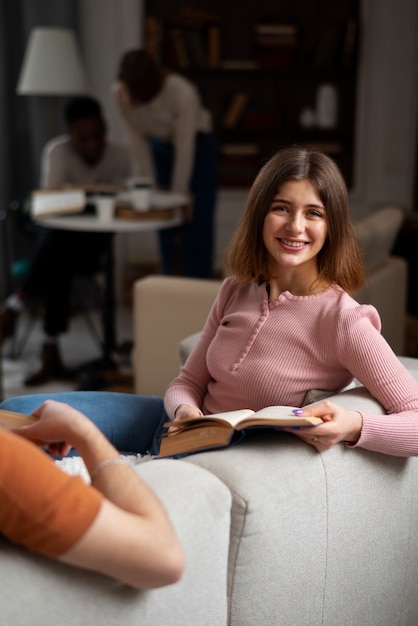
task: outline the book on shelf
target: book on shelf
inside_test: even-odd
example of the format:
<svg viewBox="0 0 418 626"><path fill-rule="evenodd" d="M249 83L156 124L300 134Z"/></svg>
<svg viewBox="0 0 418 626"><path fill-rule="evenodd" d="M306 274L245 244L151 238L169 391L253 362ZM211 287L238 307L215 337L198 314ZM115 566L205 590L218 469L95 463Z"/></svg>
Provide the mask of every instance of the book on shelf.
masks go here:
<svg viewBox="0 0 418 626"><path fill-rule="evenodd" d="M331 69L338 65L341 54L341 42L342 38L341 27L328 25L330 26L324 26L320 32L315 46L311 60L311 67L316 71L322 71Z"/></svg>
<svg viewBox="0 0 418 626"><path fill-rule="evenodd" d="M319 141L317 142L310 142L305 144L307 149L311 149L316 150L322 152L331 156L341 154L343 151L343 145L339 142L333 142Z"/></svg>
<svg viewBox="0 0 418 626"><path fill-rule="evenodd" d="M281 118L279 113L272 112L254 111L246 111L242 116L240 122L240 128L243 130L264 130L276 131L280 126Z"/></svg>
<svg viewBox="0 0 418 626"><path fill-rule="evenodd" d="M208 66L208 55L207 44L205 36L205 33L197 29L193 29L185 29L181 31L187 49L190 66L195 67L203 68Z"/></svg>
<svg viewBox="0 0 418 626"><path fill-rule="evenodd" d="M357 23L354 19L349 19L346 24L344 33L341 63L344 68L350 68L352 64L356 49L357 39L357 34L358 28Z"/></svg>
<svg viewBox="0 0 418 626"><path fill-rule="evenodd" d="M177 14L177 18L180 20L187 20L193 23L218 23L220 19L220 14L216 12L208 11L200 9L189 7L180 7Z"/></svg>
<svg viewBox="0 0 418 626"><path fill-rule="evenodd" d="M220 62L221 69L228 70L254 70L259 67L257 63L253 60L243 59L227 59Z"/></svg>
<svg viewBox="0 0 418 626"><path fill-rule="evenodd" d="M229 156L242 155L256 155L260 152L260 148L258 144L238 143L229 143L227 144L223 144L220 149L221 154Z"/></svg>
<svg viewBox="0 0 418 626"><path fill-rule="evenodd" d="M166 40L162 56L165 63L168 67L177 67L183 69L191 67L199 68L210 67L218 67L220 59L220 34L219 27L220 17L218 13L187 7L180 7L172 15L163 22L162 27L163 32L162 39Z"/></svg>
<svg viewBox="0 0 418 626"><path fill-rule="evenodd" d="M145 15L144 24L144 48L148 54L154 58L159 63L162 61L162 33L163 29L161 20L154 15Z"/></svg>
<svg viewBox="0 0 418 626"><path fill-rule="evenodd" d="M220 184L225 186L234 187L249 187L252 183L258 171L260 164L260 156L259 151L243 152L229 150L227 153L220 151L219 168Z"/></svg>
<svg viewBox="0 0 418 626"><path fill-rule="evenodd" d="M257 36L268 35L282 35L296 38L298 34L298 30L296 24L282 23L257 23L254 28Z"/></svg>
<svg viewBox="0 0 418 626"><path fill-rule="evenodd" d="M176 67L184 69L190 67L190 59L188 49L185 42L184 35L181 29L173 28L168 31L168 36L171 36L172 40L172 44L175 52L176 58Z"/></svg>
<svg viewBox="0 0 418 626"><path fill-rule="evenodd" d="M296 25L292 24L265 24L256 24L254 28L255 34L255 59L261 66L268 67L286 67L293 66L297 60L297 54L299 49L298 32Z"/></svg>
<svg viewBox="0 0 418 626"><path fill-rule="evenodd" d="M278 50L266 49L260 49L255 54L255 58L260 67L269 68L280 68L287 69L295 66L297 59L295 51L279 49Z"/></svg>
<svg viewBox="0 0 418 626"><path fill-rule="evenodd" d="M321 423L321 418L312 416L302 417L291 412L297 407L281 406L270 406L256 412L249 409L245 409L204 416L198 418L181 420L165 424L165 426L179 428L178 432L167 434L163 437L160 448L159 457L188 455L200 451L226 447L241 440L249 430L261 428L269 428L280 429L287 428L312 427Z"/></svg>
<svg viewBox="0 0 418 626"><path fill-rule="evenodd" d="M250 97L248 92L240 91L234 94L225 114L223 120L223 127L229 129L234 128L238 123L249 101Z"/></svg>
<svg viewBox="0 0 418 626"><path fill-rule="evenodd" d="M208 50L207 55L207 63L209 68L217 68L220 66L221 56L220 33L220 29L218 25L213 25L208 28L208 35L207 46Z"/></svg>

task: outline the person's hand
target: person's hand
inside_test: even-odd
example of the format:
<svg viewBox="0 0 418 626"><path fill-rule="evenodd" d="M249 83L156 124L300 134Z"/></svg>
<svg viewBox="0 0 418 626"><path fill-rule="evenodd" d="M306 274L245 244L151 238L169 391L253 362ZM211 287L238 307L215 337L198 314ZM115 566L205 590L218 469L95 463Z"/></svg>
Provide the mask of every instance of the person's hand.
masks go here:
<svg viewBox="0 0 418 626"><path fill-rule="evenodd" d="M175 417L173 423L183 420L188 419L194 419L198 418L202 416L202 412L198 409L189 405L183 404L178 406L175 413ZM174 426L169 428L168 433L170 435L177 433L180 429Z"/></svg>
<svg viewBox="0 0 418 626"><path fill-rule="evenodd" d="M355 443L360 437L362 426L362 418L359 412L343 408L331 402L325 400L301 409L301 413L298 412L298 416L316 416L321 418L324 423L313 427L303 427L299 429L284 429L294 434L317 449L319 452L325 451L341 441Z"/></svg>
<svg viewBox="0 0 418 626"><path fill-rule="evenodd" d="M14 430L15 433L25 438L35 442L40 446L48 448L52 455L66 456L72 447L76 446L77 442L92 435L92 430L96 428L89 419L83 414L75 409L64 403L51 400L47 400L33 412L34 416L39 418L37 422L29 426L25 426Z"/></svg>

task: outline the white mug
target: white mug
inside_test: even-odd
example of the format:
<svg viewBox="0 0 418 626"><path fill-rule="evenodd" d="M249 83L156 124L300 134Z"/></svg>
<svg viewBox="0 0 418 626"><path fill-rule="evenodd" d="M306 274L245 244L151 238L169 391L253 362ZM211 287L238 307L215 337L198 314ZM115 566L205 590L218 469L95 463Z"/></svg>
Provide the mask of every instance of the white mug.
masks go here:
<svg viewBox="0 0 418 626"><path fill-rule="evenodd" d="M96 211L99 221L104 221L106 222L111 221L114 215L115 199L113 196L97 196L95 199Z"/></svg>
<svg viewBox="0 0 418 626"><path fill-rule="evenodd" d="M138 179L134 181L132 186L129 192L130 199L132 203L134 209L138 211L145 211L149 209L151 205L152 193L152 185L150 179Z"/></svg>

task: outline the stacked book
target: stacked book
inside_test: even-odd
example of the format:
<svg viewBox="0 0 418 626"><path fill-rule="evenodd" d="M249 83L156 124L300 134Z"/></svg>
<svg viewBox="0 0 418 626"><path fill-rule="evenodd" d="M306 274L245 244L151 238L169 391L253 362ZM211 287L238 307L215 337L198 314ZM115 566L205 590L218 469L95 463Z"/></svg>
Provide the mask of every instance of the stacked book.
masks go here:
<svg viewBox="0 0 418 626"><path fill-rule="evenodd" d="M279 68L294 67L297 61L299 43L298 38L298 30L295 24L279 23L261 23L255 25L255 61L262 67L275 67Z"/></svg>
<svg viewBox="0 0 418 626"><path fill-rule="evenodd" d="M160 23L161 39L161 50L153 56L159 57L164 65L173 68L185 69L190 68L217 68L220 63L220 37L219 14L191 8L182 7L166 21ZM147 39L144 44L147 48ZM147 16L148 21L151 16Z"/></svg>

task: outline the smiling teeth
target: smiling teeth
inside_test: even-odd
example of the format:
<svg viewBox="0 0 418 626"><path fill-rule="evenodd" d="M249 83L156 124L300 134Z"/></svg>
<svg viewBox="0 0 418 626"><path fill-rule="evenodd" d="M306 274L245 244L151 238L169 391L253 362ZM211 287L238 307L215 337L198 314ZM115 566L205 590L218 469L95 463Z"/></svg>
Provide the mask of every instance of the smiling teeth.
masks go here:
<svg viewBox="0 0 418 626"><path fill-rule="evenodd" d="M285 245L296 248L303 247L305 244L305 242L298 242L290 241L282 239L282 241Z"/></svg>

